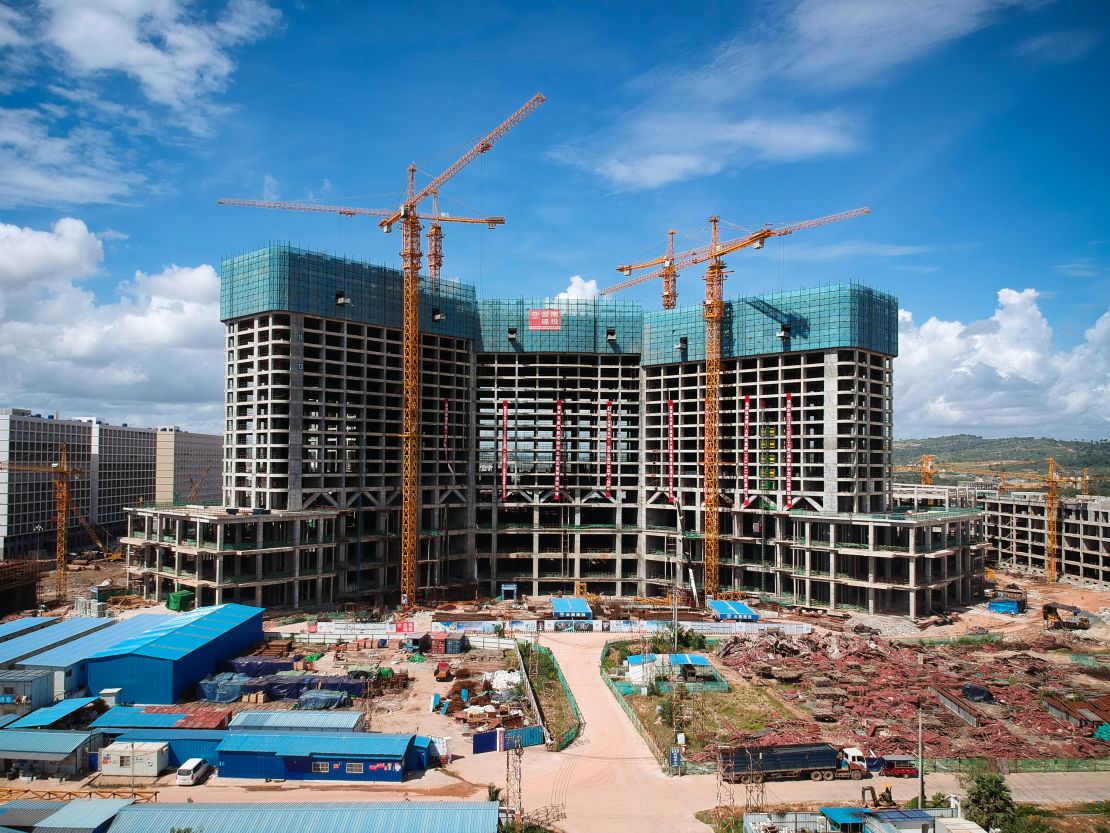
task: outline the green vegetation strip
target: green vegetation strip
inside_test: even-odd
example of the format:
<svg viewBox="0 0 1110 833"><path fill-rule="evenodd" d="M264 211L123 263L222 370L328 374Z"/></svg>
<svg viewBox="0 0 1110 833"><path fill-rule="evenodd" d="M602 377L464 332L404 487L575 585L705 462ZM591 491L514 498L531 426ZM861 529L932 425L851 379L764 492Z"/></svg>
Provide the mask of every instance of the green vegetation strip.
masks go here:
<svg viewBox="0 0 1110 833"><path fill-rule="evenodd" d="M555 750L562 750L576 739L581 729L581 714L556 660L548 649L523 642L520 646L521 657L543 714ZM532 651L536 651L534 664Z"/></svg>

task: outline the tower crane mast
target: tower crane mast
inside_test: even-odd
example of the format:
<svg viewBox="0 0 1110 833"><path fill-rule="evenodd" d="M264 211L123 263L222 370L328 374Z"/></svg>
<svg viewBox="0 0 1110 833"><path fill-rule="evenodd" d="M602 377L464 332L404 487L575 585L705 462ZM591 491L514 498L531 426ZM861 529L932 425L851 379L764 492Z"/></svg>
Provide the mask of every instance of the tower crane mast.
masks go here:
<svg viewBox="0 0 1110 833"><path fill-rule="evenodd" d="M397 222L402 225L403 321L402 343L403 369L401 575L401 596L404 607L415 604L418 584L420 405L421 384L420 377L419 279L422 257L420 238L422 230L421 220L431 220L429 263L431 280L437 283L442 263L442 222L485 223L490 229L505 222L504 217L470 218L440 216L437 203L431 215L419 213L420 204L429 197L436 198L442 186L496 143L546 101L545 95L538 93L486 135L444 171L418 190L415 183L416 165L410 163L405 199L399 207L392 209L372 209L299 203L222 199L220 204L342 214L348 216L371 216L384 218L378 223L388 234Z"/></svg>
<svg viewBox="0 0 1110 833"><path fill-rule="evenodd" d="M777 228L766 227L745 237L725 242L719 240L719 216L710 217L711 241L709 245L689 250L677 255L673 252L673 231L669 235L667 254L648 263L619 266L617 270L628 276L637 269L663 265L656 269L629 279L600 291L603 297L661 276L664 284L663 303L665 309L673 308L678 297L674 280L680 270L707 261L703 315L705 323L705 383L703 468L704 480L704 594L713 596L719 592L719 511L721 326L724 315L723 286L725 271L724 256L745 248L762 248L767 239L868 214L870 209L860 208Z"/></svg>

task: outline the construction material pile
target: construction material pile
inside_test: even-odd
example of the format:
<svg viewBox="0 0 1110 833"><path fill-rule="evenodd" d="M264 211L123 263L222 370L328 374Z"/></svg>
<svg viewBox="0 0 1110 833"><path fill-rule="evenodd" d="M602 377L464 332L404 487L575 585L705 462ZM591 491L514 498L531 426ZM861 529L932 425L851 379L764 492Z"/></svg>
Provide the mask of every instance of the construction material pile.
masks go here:
<svg viewBox="0 0 1110 833"><path fill-rule="evenodd" d="M787 636L766 632L758 635L739 635L723 642L716 651L721 660L755 684L786 686L778 695L789 705L797 705L798 717L775 721L759 732L731 730L728 743L762 745L826 741L841 746L858 746L876 754L910 754L916 752L918 707L922 706L927 757L1014 757L1019 748L1023 757L1103 758L1110 750L1087 729L1056 720L1042 708L1038 691L1047 690L1073 695L1077 689L1068 670L1028 653L991 644L948 646L896 646L875 637L844 633ZM994 702L972 702L964 694L986 688ZM954 704L964 717L951 710Z"/></svg>
<svg viewBox="0 0 1110 833"><path fill-rule="evenodd" d="M455 680L446 697L435 705L442 713L453 717L465 726L464 735L503 727L509 729L523 727L532 723L525 700L517 688L521 680L519 672L500 670L492 674L476 674L465 668L459 668L454 671Z"/></svg>

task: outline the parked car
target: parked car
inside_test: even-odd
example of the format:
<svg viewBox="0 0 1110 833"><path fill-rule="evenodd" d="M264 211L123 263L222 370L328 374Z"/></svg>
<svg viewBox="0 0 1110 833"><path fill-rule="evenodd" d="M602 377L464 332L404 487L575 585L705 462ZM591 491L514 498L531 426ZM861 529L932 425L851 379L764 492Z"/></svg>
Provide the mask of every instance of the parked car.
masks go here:
<svg viewBox="0 0 1110 833"><path fill-rule="evenodd" d="M205 759L199 758L191 758L183 763L177 772L176 779L177 786L192 786L201 783L211 770L211 767Z"/></svg>

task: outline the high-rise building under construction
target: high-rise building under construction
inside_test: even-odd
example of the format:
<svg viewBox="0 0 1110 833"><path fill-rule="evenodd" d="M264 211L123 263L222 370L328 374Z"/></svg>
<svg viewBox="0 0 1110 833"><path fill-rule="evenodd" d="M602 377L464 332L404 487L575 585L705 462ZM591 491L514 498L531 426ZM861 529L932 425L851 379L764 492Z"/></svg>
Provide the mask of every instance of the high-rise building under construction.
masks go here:
<svg viewBox="0 0 1110 833"><path fill-rule="evenodd" d="M701 588L704 524L703 494L704 326L701 307L645 312L637 303L584 300L478 300L469 285L445 281L422 285L420 531L418 584L422 598L474 597L514 583L522 593L572 592L577 581L598 594L663 596L679 581ZM398 597L401 466L401 280L397 271L278 244L223 262L222 297L227 373L223 509L141 508L131 512L129 569L151 594L195 588L201 602L241 602L278 607L330 604L351 597L395 603ZM897 351L897 303L893 297L858 283L728 300L721 331L720 572L722 590L752 590L785 602L917 615L972 599L983 571L978 513L968 508L905 513L891 510L892 361Z"/></svg>

